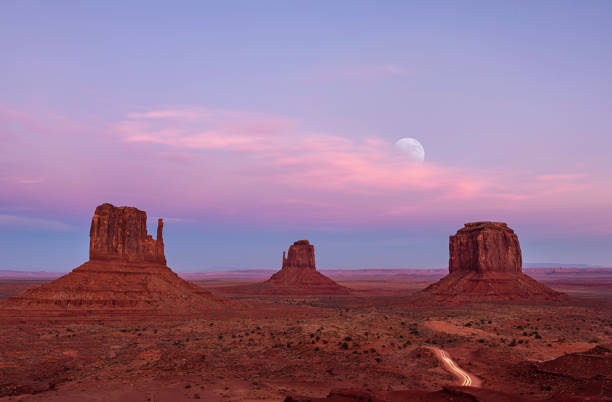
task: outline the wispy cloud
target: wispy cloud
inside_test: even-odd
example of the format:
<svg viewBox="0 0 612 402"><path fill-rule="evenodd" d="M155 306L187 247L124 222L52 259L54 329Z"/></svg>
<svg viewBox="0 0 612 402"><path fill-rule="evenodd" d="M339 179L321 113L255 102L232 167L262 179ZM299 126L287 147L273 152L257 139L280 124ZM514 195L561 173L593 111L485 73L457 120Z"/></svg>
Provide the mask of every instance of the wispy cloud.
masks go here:
<svg viewBox="0 0 612 402"><path fill-rule="evenodd" d="M409 74L410 70L400 65L394 64L385 64L382 69L387 72L394 75L404 75Z"/></svg>
<svg viewBox="0 0 612 402"><path fill-rule="evenodd" d="M573 181L583 179L587 177L587 175L582 173L573 173L569 174L554 174L536 175L536 179L540 181Z"/></svg>
<svg viewBox="0 0 612 402"><path fill-rule="evenodd" d="M184 110L177 109L153 111L129 114L126 119L114 125L114 129L123 135L123 141L137 143L150 143L167 145L178 148L191 149L203 149L243 151L262 151L269 148L270 138L277 137L292 127L293 122L286 119L267 117L226 110L202 108L188 108Z"/></svg>
<svg viewBox="0 0 612 402"><path fill-rule="evenodd" d="M16 229L37 230L66 232L75 230L74 227L61 221L24 216L0 214L0 227Z"/></svg>
<svg viewBox="0 0 612 402"><path fill-rule="evenodd" d="M20 178L22 179L17 179L17 182L21 184L35 184L42 183L44 180L41 178Z"/></svg>
<svg viewBox="0 0 612 402"><path fill-rule="evenodd" d="M538 175L483 172L429 163L418 165L412 163L394 150L392 144L381 138L373 137L358 139L307 130L291 119L232 111L201 108L189 108L131 113L128 118L114 125L125 142L158 144L179 150L210 150L247 154L250 159L238 156L226 161L244 168L245 173L255 177L272 179L286 186L299 186L300 190L308 189L366 195L381 194L395 195L420 193L438 199L521 201L569 188L562 182L583 177L581 174Z"/></svg>

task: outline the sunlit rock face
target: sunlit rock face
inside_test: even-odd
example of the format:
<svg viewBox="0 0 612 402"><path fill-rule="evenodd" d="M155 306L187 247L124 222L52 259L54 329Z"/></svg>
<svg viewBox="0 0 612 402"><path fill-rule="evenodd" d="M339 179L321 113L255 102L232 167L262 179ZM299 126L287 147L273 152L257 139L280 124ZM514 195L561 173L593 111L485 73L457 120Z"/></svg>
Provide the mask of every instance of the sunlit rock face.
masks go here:
<svg viewBox="0 0 612 402"><path fill-rule="evenodd" d="M153 239L147 232L146 224L147 220L146 212L133 207L116 207L108 203L97 206L92 220L90 232L90 260L110 260L117 259L134 262L151 262L165 265L166 261L164 253L163 234L163 219L158 219L157 240Z"/></svg>
<svg viewBox="0 0 612 402"><path fill-rule="evenodd" d="M512 229L508 227L506 223L496 222L476 222L465 224L454 236L450 236L449 247L449 273L465 271L478 272L522 272L522 263L521 250L518 238Z"/></svg>

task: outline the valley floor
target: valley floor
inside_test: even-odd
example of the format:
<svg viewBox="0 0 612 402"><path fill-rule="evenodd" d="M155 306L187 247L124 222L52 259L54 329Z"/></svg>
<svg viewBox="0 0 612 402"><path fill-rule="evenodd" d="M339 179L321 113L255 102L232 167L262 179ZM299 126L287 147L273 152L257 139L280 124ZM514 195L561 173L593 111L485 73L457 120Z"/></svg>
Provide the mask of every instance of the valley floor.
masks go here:
<svg viewBox="0 0 612 402"><path fill-rule="evenodd" d="M363 296L239 298L251 306L248 312L230 311L225 314L184 318L164 316L123 318L119 315L53 316L4 315L0 321L0 400L149 401L174 401L201 399L209 401L281 401L290 395L297 399L323 397L335 389L368 390L375 392L408 390L435 391L464 383L435 353L441 349L460 368L479 380L481 388L503 392L529 399L552 399L575 397L612 398L612 372L608 370L612 357L603 357L599 373L584 376L588 368L553 360L565 356L589 356L599 353L606 356L612 342L612 304L599 287L595 298L573 298L567 302L550 305L515 305L500 303L416 307L411 304L410 293L417 289L398 287L397 281L375 281L355 280ZM588 358L578 357L580 364L590 365ZM598 345L604 352L592 352ZM351 281L343 281L342 285L351 286Z"/></svg>

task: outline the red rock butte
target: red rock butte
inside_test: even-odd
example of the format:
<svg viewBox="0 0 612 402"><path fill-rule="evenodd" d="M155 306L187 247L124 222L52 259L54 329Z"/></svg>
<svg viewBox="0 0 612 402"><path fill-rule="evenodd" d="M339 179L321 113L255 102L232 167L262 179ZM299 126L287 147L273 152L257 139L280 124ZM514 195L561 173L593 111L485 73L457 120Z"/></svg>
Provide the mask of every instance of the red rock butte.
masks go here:
<svg viewBox="0 0 612 402"><path fill-rule="evenodd" d="M522 256L518 237L506 223L496 222L475 222L467 223L455 235L449 237L449 274L437 282L431 285L422 292L437 299L453 301L472 301L489 300L493 301L518 300L556 300L565 296L555 291L529 277L522 272Z"/></svg>
<svg viewBox="0 0 612 402"><path fill-rule="evenodd" d="M337 283L316 270L314 246L307 240L298 240L291 245L287 253L283 252L282 265L281 270L272 275L268 280L262 283L225 288L220 290L225 293L273 295L295 295L299 296L318 295L350 295L352 290Z"/></svg>
<svg viewBox="0 0 612 402"><path fill-rule="evenodd" d="M106 203L97 207L91 222L89 260L69 273L47 284L28 290L21 295L6 300L3 307L41 309L48 308L72 310L86 309L101 310L128 308L132 311L163 311L180 314L197 311L222 309L226 300L216 297L196 285L183 280L166 265L163 238L163 219L158 219L157 240L148 234L146 226L147 218L146 212L132 207L117 207Z"/></svg>
<svg viewBox="0 0 612 402"><path fill-rule="evenodd" d="M166 265L166 261L164 253L163 232L163 220L158 218L157 237L156 241L146 230L147 216L145 212L133 207L117 207L106 203L97 207L93 216L90 231L90 247L89 256L90 260L120 260L134 262L147 262Z"/></svg>

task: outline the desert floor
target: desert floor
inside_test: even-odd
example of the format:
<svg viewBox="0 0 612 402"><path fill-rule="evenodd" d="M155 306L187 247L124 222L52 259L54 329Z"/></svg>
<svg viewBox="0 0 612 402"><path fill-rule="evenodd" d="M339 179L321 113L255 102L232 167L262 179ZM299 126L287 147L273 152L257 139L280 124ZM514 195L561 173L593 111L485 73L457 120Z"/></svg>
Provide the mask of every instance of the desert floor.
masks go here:
<svg viewBox="0 0 612 402"><path fill-rule="evenodd" d="M341 284L359 290L356 296L330 297L236 297L239 306L222 314L181 317L154 315L89 313L48 315L41 314L7 315L0 317L0 400L89 401L176 401L200 399L214 401L281 401L289 395L324 397L334 388L385 390L413 389L434 391L449 385L461 385L464 380L441 361L438 350L444 351L457 366L485 388L536 399L554 398L558 395L597 393L601 397L612 397L612 389L581 380L577 367L566 367L563 377L542 371L539 364L570 353L581 352L612 343L612 274L596 276L569 274L538 279L558 290L568 292L572 297L563 303L538 305L497 303L412 306L410 295L432 282L436 278L358 277L337 278ZM199 285L212 291L223 286L251 283L257 279L218 278L195 280ZM5 280L0 283L0 296L6 298L42 281Z"/></svg>

